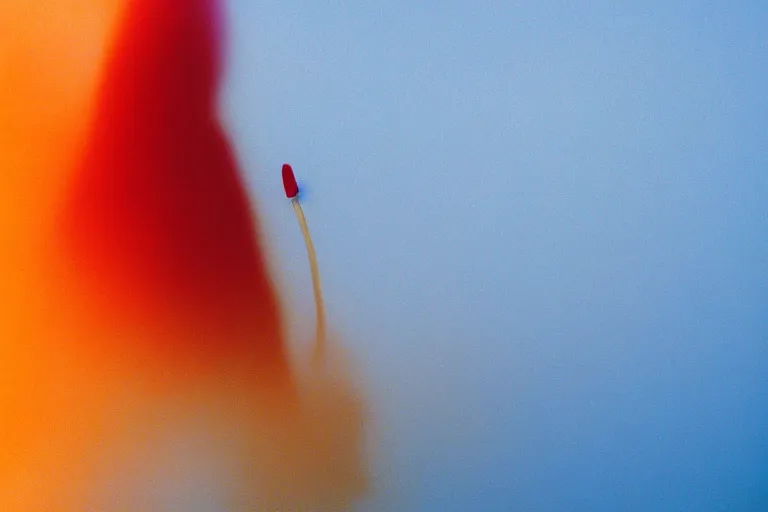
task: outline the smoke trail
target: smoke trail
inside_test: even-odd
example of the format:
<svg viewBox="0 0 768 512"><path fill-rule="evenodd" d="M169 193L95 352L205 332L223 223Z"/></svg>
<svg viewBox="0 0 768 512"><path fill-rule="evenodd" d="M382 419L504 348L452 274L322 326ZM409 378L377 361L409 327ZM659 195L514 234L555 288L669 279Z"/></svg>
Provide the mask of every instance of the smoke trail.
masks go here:
<svg viewBox="0 0 768 512"><path fill-rule="evenodd" d="M98 81L88 126L80 152L74 134L56 165L74 170L67 177L40 176L50 191L46 201L33 202L35 219L49 219L3 230L3 242L25 249L24 259L3 261L3 275L24 277L3 295L3 315L17 318L3 330L5 382L0 390L0 406L27 419L0 419L0 508L10 510L194 510L187 495L207 496L206 510L344 510L364 491L367 482L362 447L363 406L341 359L330 354L327 366L302 370L287 359L279 303L263 258L253 214L214 109L220 68L216 3L210 0L131 0L103 15L103 28L118 20ZM3 175L4 189L37 193L23 175ZM83 123L69 110L64 128ZM87 93L78 90L79 105L88 106ZM24 154L29 168L54 161L33 162ZM14 210L5 208L3 216L13 220ZM94 0L76 6L105 5ZM36 153L50 152L42 142Z"/></svg>

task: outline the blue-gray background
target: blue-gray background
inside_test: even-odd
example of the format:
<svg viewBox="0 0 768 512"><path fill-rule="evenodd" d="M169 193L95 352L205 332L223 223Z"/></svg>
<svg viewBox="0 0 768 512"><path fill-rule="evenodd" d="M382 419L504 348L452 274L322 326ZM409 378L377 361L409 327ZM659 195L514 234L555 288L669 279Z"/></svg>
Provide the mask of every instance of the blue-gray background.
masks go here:
<svg viewBox="0 0 768 512"><path fill-rule="evenodd" d="M331 318L365 381L372 410L371 448L379 493L362 510L435 511L763 511L768 510L768 69L768 4L762 1L540 2L326 2L229 0L230 38L223 113L257 202L278 280L296 316L290 320L296 338L309 336L312 322L311 287L301 238L278 176L281 163L292 163L304 188L304 205L316 243Z"/></svg>

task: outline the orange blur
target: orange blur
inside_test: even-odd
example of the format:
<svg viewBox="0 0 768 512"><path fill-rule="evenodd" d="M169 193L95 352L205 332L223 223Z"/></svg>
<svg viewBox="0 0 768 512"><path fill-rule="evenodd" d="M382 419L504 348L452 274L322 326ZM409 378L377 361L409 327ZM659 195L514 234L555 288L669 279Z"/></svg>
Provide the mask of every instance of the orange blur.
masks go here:
<svg viewBox="0 0 768 512"><path fill-rule="evenodd" d="M50 2L42 0L7 0L0 4L0 215L0 269L4 283L0 289L0 465L0 510L30 511L50 509L54 496L64 503L80 491L70 483L85 467L76 460L89 429L76 427L85 410L94 406L95 396L80 392L86 383L71 372L68 359L76 354L58 351L50 345L57 339L53 298L56 289L48 274L53 216L63 183L77 158L92 107L97 78L104 56L105 41L110 37L120 6L116 0L74 0L70 2ZM60 460L72 461L65 466Z"/></svg>
<svg viewBox="0 0 768 512"><path fill-rule="evenodd" d="M285 353L278 300L269 279L248 202L214 108L219 69L216 35L208 18L214 2L199 0L5 0L0 7L0 270L4 279L0 292L0 509L24 512L102 510L151 510L138 491L112 497L106 490L135 472L148 471L159 445L182 424L201 421L211 453L236 454L230 495L248 511L255 502L341 507L364 489L359 404L340 371L334 379L319 378L301 394Z"/></svg>

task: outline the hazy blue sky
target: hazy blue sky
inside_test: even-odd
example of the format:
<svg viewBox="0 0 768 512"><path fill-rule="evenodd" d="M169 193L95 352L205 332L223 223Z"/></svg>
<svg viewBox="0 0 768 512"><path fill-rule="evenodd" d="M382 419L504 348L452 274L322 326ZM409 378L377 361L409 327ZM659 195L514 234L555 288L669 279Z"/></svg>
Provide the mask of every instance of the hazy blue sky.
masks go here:
<svg viewBox="0 0 768 512"><path fill-rule="evenodd" d="M225 116L274 247L273 264L291 304L309 320L292 324L299 338L311 330L311 288L301 237L279 181L280 163L291 162L305 188L304 205L315 238L332 322L342 333L368 387L376 429L371 439L380 494L360 509L386 511L768 511L768 3L761 1L570 2L450 1L435 3L229 0L229 74L223 99Z"/></svg>

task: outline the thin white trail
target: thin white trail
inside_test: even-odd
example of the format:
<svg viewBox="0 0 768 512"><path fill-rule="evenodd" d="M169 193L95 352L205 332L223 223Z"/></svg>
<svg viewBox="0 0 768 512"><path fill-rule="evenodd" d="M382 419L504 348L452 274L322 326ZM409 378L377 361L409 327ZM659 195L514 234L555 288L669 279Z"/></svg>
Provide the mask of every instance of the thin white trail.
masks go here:
<svg viewBox="0 0 768 512"><path fill-rule="evenodd" d="M286 163L282 168L284 186L287 195L291 200L294 211L302 232L309 260L312 280L316 314L316 324L315 341L312 351L311 362L315 365L321 365L326 358L326 323L324 303L316 254L305 216L298 197L299 191L292 168Z"/></svg>

